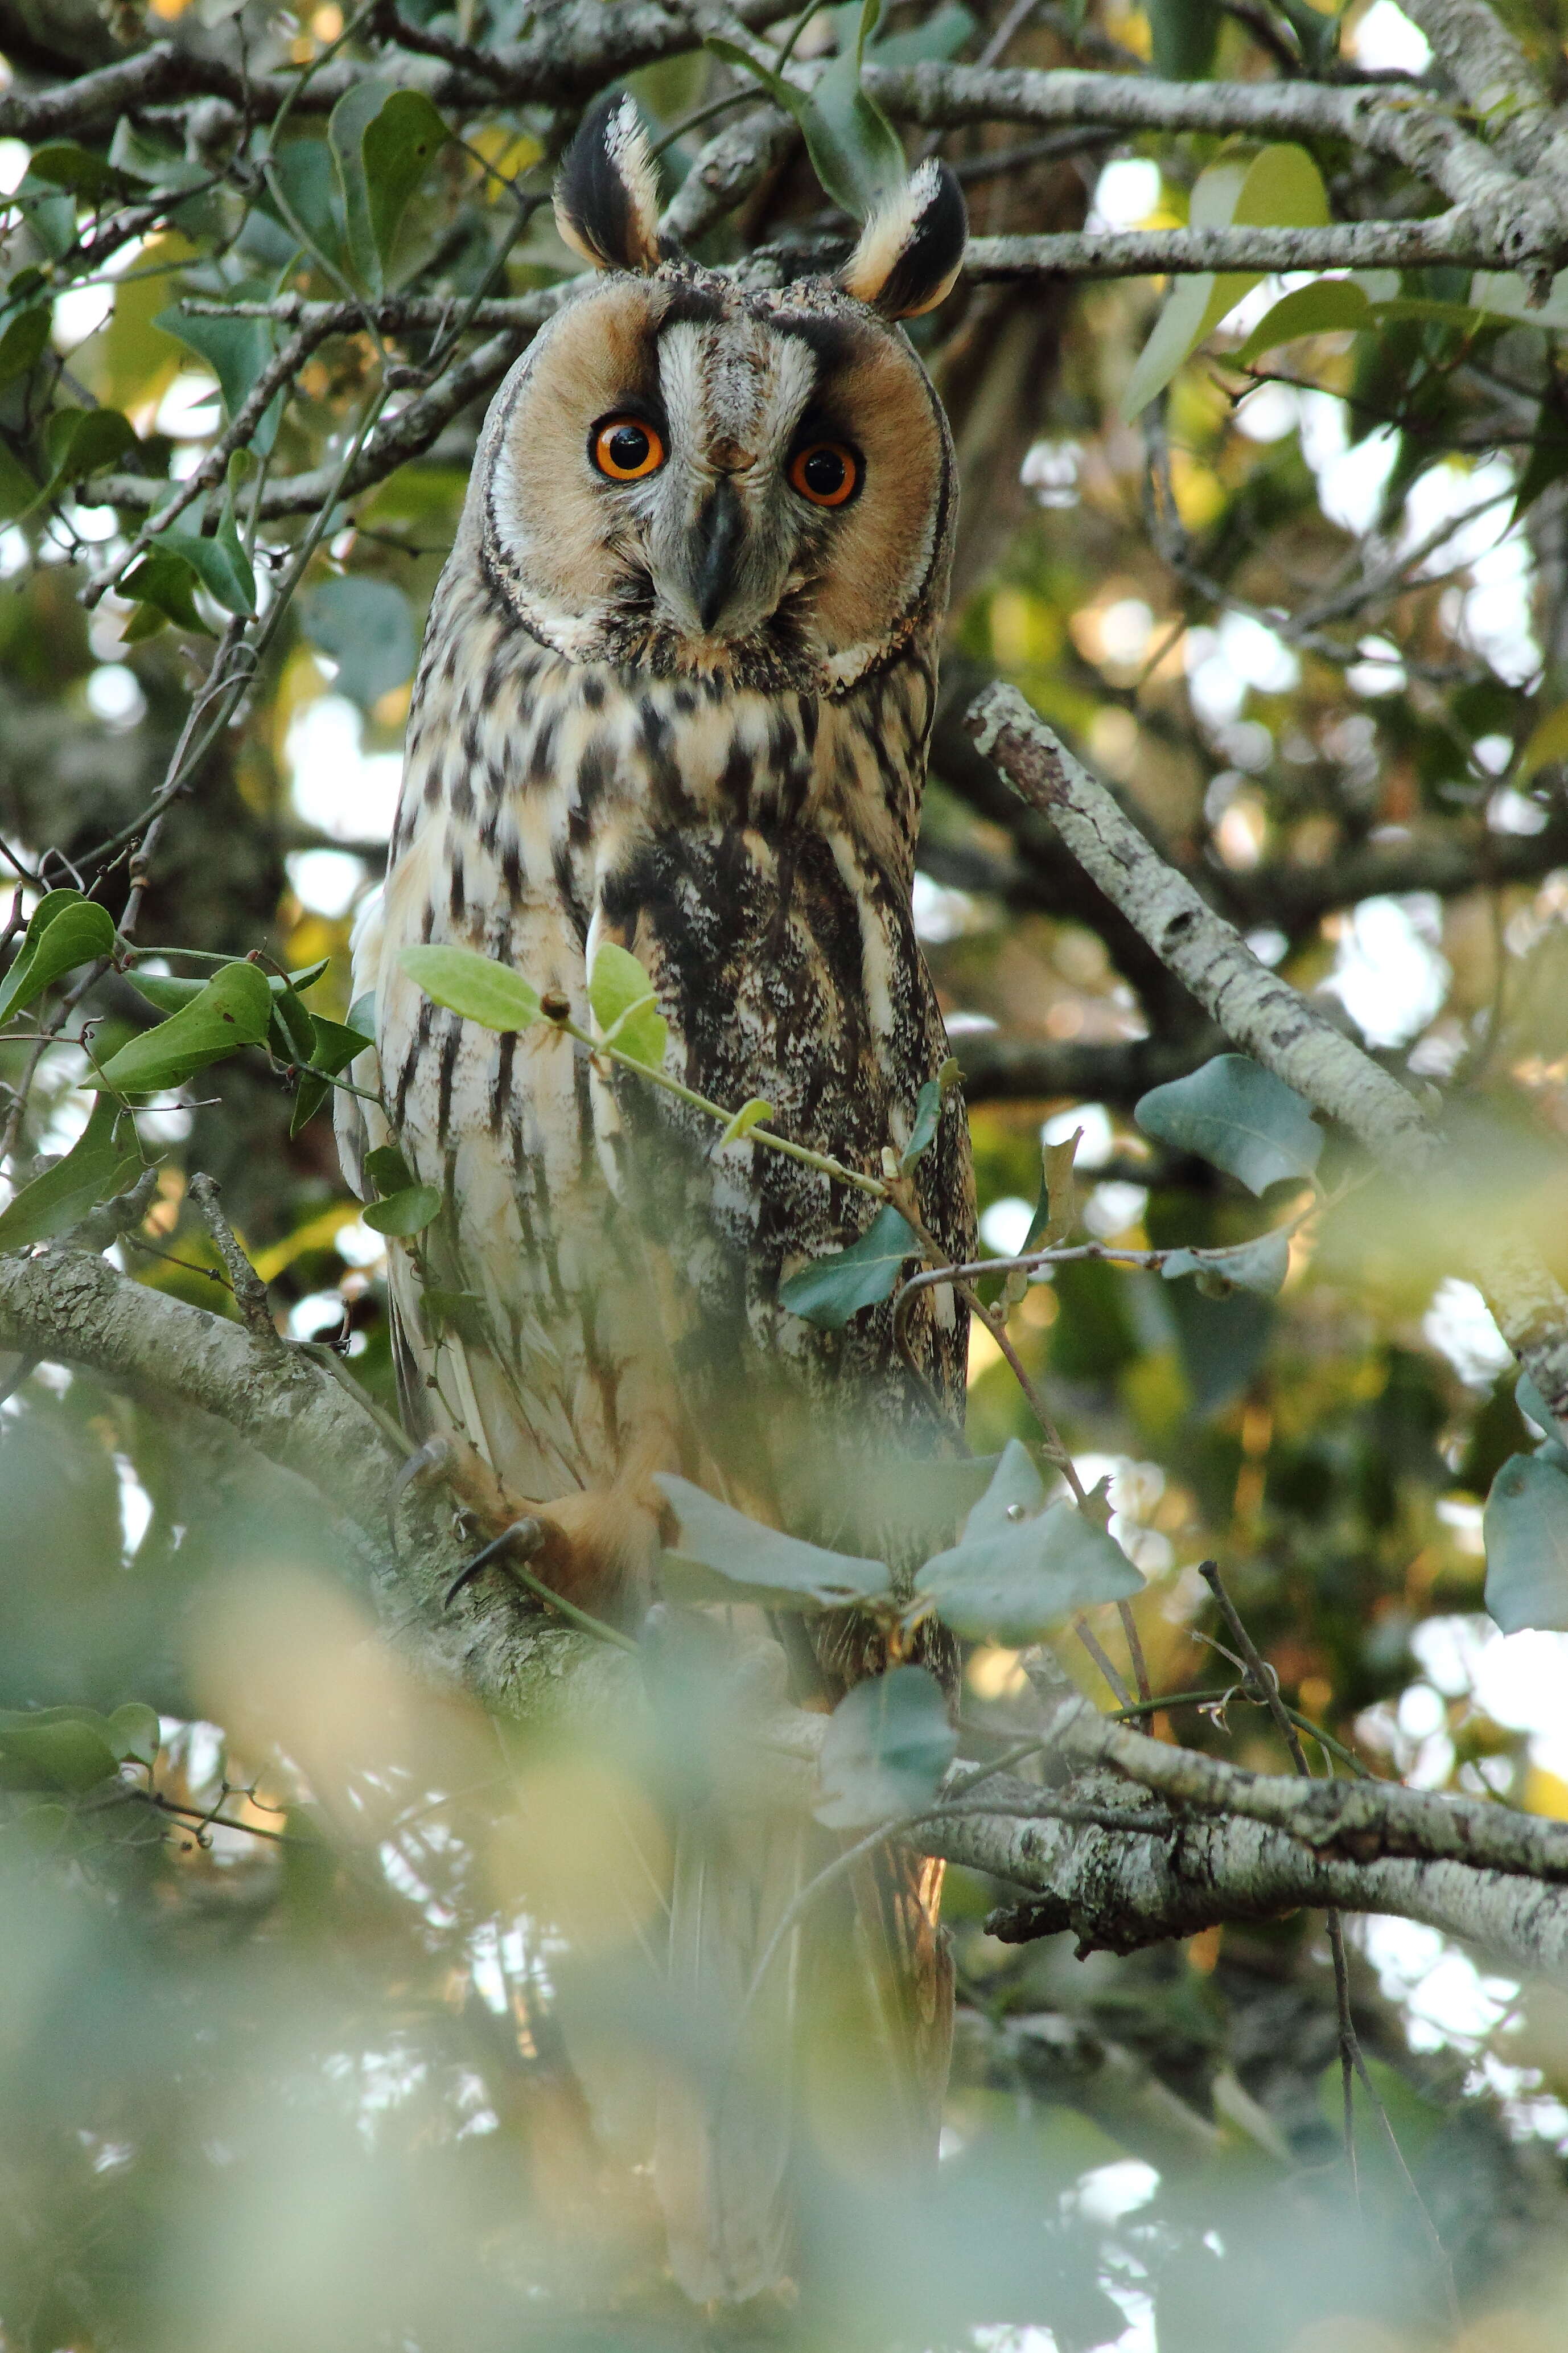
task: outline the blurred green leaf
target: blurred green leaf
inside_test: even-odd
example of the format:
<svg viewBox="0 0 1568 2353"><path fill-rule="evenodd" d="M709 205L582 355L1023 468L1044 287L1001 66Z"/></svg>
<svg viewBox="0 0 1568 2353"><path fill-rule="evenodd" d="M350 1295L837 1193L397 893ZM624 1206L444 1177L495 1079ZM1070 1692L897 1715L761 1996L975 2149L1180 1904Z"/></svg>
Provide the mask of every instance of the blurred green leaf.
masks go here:
<svg viewBox="0 0 1568 2353"><path fill-rule="evenodd" d="M169 621L190 631L211 637L215 634L202 617L193 599L199 577L190 563L166 546L154 546L120 584L121 595L142 607L122 634L126 643L138 642Z"/></svg>
<svg viewBox="0 0 1568 2353"><path fill-rule="evenodd" d="M1133 1117L1145 1133L1181 1149L1194 1152L1243 1182L1257 1196L1284 1178L1309 1179L1315 1170L1324 1138L1303 1100L1283 1082L1244 1055L1227 1054L1214 1058L1194 1073L1149 1092L1135 1105Z"/></svg>
<svg viewBox="0 0 1568 2353"><path fill-rule="evenodd" d="M881 1208L866 1233L855 1244L814 1261L780 1283L779 1299L788 1311L823 1330L841 1329L854 1314L889 1298L908 1261L921 1255L920 1240L903 1216L889 1203Z"/></svg>
<svg viewBox="0 0 1568 2353"><path fill-rule="evenodd" d="M826 1725L820 1757L821 1793L813 1809L817 1820L832 1829L863 1829L911 1813L934 1797L956 1750L956 1735L941 1686L925 1668L901 1664L887 1673L861 1681L839 1702Z"/></svg>
<svg viewBox="0 0 1568 2353"><path fill-rule="evenodd" d="M1196 1275L1200 1286L1210 1297L1224 1297L1239 1289L1268 1298L1278 1295L1289 1269L1290 1249L1289 1236L1283 1232L1268 1232L1250 1241L1220 1250L1176 1250L1164 1260L1161 1271L1167 1282L1187 1275Z"/></svg>
<svg viewBox="0 0 1568 2353"><path fill-rule="evenodd" d="M117 1775L124 1748L103 1717L89 1710L55 1707L26 1711L0 1710L0 1782L12 1788L35 1787L79 1794Z"/></svg>
<svg viewBox="0 0 1568 2353"><path fill-rule="evenodd" d="M906 1176L914 1169L934 1141L941 1117L942 1094L940 1080L931 1080L922 1085L917 1101L916 1114L909 1142L900 1158L900 1172Z"/></svg>
<svg viewBox="0 0 1568 2353"><path fill-rule="evenodd" d="M661 1473L655 1481L677 1516L677 1545L663 1555L660 1580L669 1599L686 1603L762 1601L773 1608L829 1609L880 1598L889 1591L889 1573L882 1562L837 1553L787 1535L733 1509L681 1477Z"/></svg>
<svg viewBox="0 0 1568 2353"><path fill-rule="evenodd" d="M58 1163L20 1188L0 1216L0 1250L20 1250L69 1229L100 1203L115 1198L138 1177L143 1166L132 1124L113 1098L102 1095L96 1103L81 1137ZM124 1123L121 1141L115 1137L120 1123Z"/></svg>
<svg viewBox="0 0 1568 2353"><path fill-rule="evenodd" d="M986 1494L972 1508L960 1543L929 1559L916 1574L915 1589L960 1637L1017 1647L1040 1641L1056 1626L1079 1609L1129 1597L1142 1589L1143 1580L1117 1544L1071 1503L1060 1502L1042 1511L1044 1486L1025 1449L1015 1439L1005 1448Z"/></svg>
<svg viewBox="0 0 1568 2353"><path fill-rule="evenodd" d="M113 954L115 940L114 923L106 908L76 892L59 891L47 893L35 907L22 944L0 985L0 1024L10 1020L65 974Z"/></svg>
<svg viewBox="0 0 1568 2353"><path fill-rule="evenodd" d="M504 1033L524 1029L540 1018L539 994L521 976L474 951L457 947L415 946L399 951L400 966L433 1001L486 1027Z"/></svg>
<svg viewBox="0 0 1568 2353"><path fill-rule="evenodd" d="M1148 9L1153 72L1166 79L1193 80L1207 78L1212 70L1223 15L1217 0L1149 0Z"/></svg>
<svg viewBox="0 0 1568 2353"><path fill-rule="evenodd" d="M589 999L601 1040L652 1069L662 1068L668 1027L659 1013L651 978L637 958L614 942L605 941L597 946L588 985Z"/></svg>
<svg viewBox="0 0 1568 2353"><path fill-rule="evenodd" d="M1525 783L1542 768L1559 765L1568 758L1568 703L1563 703L1552 710L1535 724L1521 754L1511 779L1517 786Z"/></svg>
<svg viewBox="0 0 1568 2353"><path fill-rule="evenodd" d="M1223 159L1202 173L1193 190L1189 216L1192 227L1264 226L1311 227L1328 224L1328 197L1317 164L1305 150L1289 142L1267 147L1248 163L1237 158ZM1131 422L1166 386L1185 360L1259 280L1260 272L1223 274L1195 273L1178 280L1129 378L1121 405L1123 416Z"/></svg>
<svg viewBox="0 0 1568 2353"><path fill-rule="evenodd" d="M46 304L24 311L10 321L0 336L0 385L10 383L33 370L47 344L51 320L50 307Z"/></svg>
<svg viewBox="0 0 1568 2353"><path fill-rule="evenodd" d="M110 408L56 410L45 427L44 444L50 472L50 487L73 484L110 465L137 446L137 437L127 417Z"/></svg>
<svg viewBox="0 0 1568 2353"><path fill-rule="evenodd" d="M337 665L334 689L365 710L411 677L417 657L417 641L406 596L392 582L357 575L327 579L300 597L296 609L306 640Z"/></svg>
<svg viewBox="0 0 1568 2353"><path fill-rule="evenodd" d="M92 202L120 199L141 193L132 181L110 161L69 141L51 142L34 149L28 160L28 174Z"/></svg>
<svg viewBox="0 0 1568 2353"><path fill-rule="evenodd" d="M188 1005L168 1019L129 1041L103 1065L89 1083L120 1094L156 1092L177 1086L204 1068L265 1039L271 1018L273 1000L266 975L247 961L225 965Z"/></svg>
<svg viewBox="0 0 1568 2353"><path fill-rule="evenodd" d="M1495 1477L1482 1515L1487 1564L1485 1599L1489 1613L1506 1635L1530 1628L1568 1631L1568 1472L1542 1454L1510 1456Z"/></svg>
<svg viewBox="0 0 1568 2353"><path fill-rule="evenodd" d="M1292 290L1277 301L1254 328L1234 358L1237 366L1247 367L1266 352L1296 338L1325 332L1364 330L1374 324L1373 310L1362 288L1349 280L1321 280Z"/></svg>
<svg viewBox="0 0 1568 2353"><path fill-rule="evenodd" d="M443 1198L437 1187L426 1184L417 1184L366 1205L362 1211L363 1221L374 1230L389 1237L405 1238L426 1229L440 1212Z"/></svg>

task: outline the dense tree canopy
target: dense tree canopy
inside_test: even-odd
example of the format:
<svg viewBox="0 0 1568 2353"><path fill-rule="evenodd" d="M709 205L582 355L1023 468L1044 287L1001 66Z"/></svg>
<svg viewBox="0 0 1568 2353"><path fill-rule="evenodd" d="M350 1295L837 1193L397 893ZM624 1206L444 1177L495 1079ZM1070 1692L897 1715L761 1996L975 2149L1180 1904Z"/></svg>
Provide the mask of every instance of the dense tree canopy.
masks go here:
<svg viewBox="0 0 1568 2353"><path fill-rule="evenodd" d="M973 0L779 11L776 0L380 0L291 11L271 0L0 0L0 1141L10 1202L0 1213L0 2342L28 2353L687 2345L705 2329L668 2284L647 2193L616 2133L691 2021L650 2008L631 1961L659 1901L626 1859L697 1778L761 1770L664 1641L608 1644L523 1589L443 1603L473 1546L400 1471L384 1271L422 1218L393 1171L363 1216L338 1173L330 1101L363 1036L347 975L350 926L384 861L416 645L491 391L578 269L548 209L553 164L590 100L628 87L660 152L671 240L758 283L837 263L888 173L940 152L965 188L973 242L956 291L910 332L951 415L963 484L956 576L915 903L971 1112L987 1257L969 1370L973 1481L1029 1537L982 1591L962 1546L929 1562L922 1594L966 1641L958 1742L918 1711L879 1734L742 1696L775 1780L856 1839L898 1818L925 1852L944 1853L962 2005L942 2168L924 2203L881 2203L856 2158L854 2050L812 2092L821 2152L784 2341L826 2353L858 2346L1548 2353L1568 2342L1568 274L1565 29L1547 0ZM934 1273L907 1223L872 1266L816 1268L801 1311L830 1317ZM816 1589L720 1525L682 1535L715 1593ZM869 1176L895 1228L919 1198L918 1153Z"/></svg>

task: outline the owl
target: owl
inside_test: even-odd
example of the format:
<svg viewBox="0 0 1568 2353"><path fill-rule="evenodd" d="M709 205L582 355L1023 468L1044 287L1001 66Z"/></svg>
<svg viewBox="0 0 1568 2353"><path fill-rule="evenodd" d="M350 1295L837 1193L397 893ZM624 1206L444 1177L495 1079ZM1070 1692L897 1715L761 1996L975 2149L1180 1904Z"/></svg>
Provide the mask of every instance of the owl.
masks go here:
<svg viewBox="0 0 1568 2353"><path fill-rule="evenodd" d="M358 1073L383 1108L344 1096L343 1159L356 1182L367 1146L392 1144L444 1205L423 1237L391 1247L390 1303L401 1398L412 1431L447 1440L500 1525L528 1519L536 1576L596 1613L637 1627L657 1591L662 1472L676 1472L760 1518L828 1543L864 1529L865 1462L955 1447L965 1386L966 1316L949 1287L923 1289L898 1347L887 1303L826 1332L788 1313L779 1287L800 1266L858 1240L877 1205L829 1176L748 1141L723 1144L714 1122L542 1023L503 1036L437 1008L399 967L405 945L454 943L511 967L591 1027L586 979L604 942L642 962L668 1026L668 1072L723 1106L764 1097L777 1132L873 1176L910 1138L919 1094L949 1051L911 918L911 885L953 522L953 454L940 403L898 322L942 301L963 260L964 206L946 168L926 163L872 216L841 272L758 290L662 248L656 181L635 107L624 99L594 111L565 157L555 193L561 233L590 267L500 387L482 431L457 539L433 601L410 710L405 776L384 893L356 939L355 990L375 992L376 1047ZM776 2118L660 2120L659 2170L676 2276L694 2297L745 2300L787 2265L787 2117ZM796 1843L751 1854L693 1835L676 1867L671 1958L718 1998L739 1988L809 1862ZM947 2005L931 1872L888 1868L862 1903L890 2005L939 2073ZM973 1252L973 1191L962 1099L951 1092L918 1176L923 1220L954 1261ZM795 1670L829 1695L876 1660L842 1625Z"/></svg>

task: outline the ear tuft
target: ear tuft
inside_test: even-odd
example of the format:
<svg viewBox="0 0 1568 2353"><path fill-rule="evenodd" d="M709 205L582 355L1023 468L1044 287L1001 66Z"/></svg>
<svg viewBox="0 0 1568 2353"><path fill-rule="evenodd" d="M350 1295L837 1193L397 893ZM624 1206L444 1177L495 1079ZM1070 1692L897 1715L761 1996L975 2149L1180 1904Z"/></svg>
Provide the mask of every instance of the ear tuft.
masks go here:
<svg viewBox="0 0 1568 2353"><path fill-rule="evenodd" d="M562 160L552 193L555 218L563 240L595 269L649 272L658 266L658 184L643 123L630 94L612 94L589 110Z"/></svg>
<svg viewBox="0 0 1568 2353"><path fill-rule="evenodd" d="M951 290L962 265L967 235L966 206L958 183L945 164L932 158L921 164L902 186L879 204L868 219L858 246L840 275L846 291L891 319L917 316L937 306Z"/></svg>

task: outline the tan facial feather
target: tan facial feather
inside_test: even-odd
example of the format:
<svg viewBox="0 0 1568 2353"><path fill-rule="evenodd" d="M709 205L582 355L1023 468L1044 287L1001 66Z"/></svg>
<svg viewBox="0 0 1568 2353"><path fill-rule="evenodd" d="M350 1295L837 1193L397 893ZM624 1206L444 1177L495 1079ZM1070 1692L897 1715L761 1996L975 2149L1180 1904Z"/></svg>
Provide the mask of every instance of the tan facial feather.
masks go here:
<svg viewBox="0 0 1568 2353"><path fill-rule="evenodd" d="M928 387L913 358L892 336L868 331L857 340L856 357L824 389L828 414L858 445L865 461L865 483L856 501L833 519L830 550L816 596L816 619L828 650L837 654L885 636L920 588L931 566L943 463L942 443Z"/></svg>

